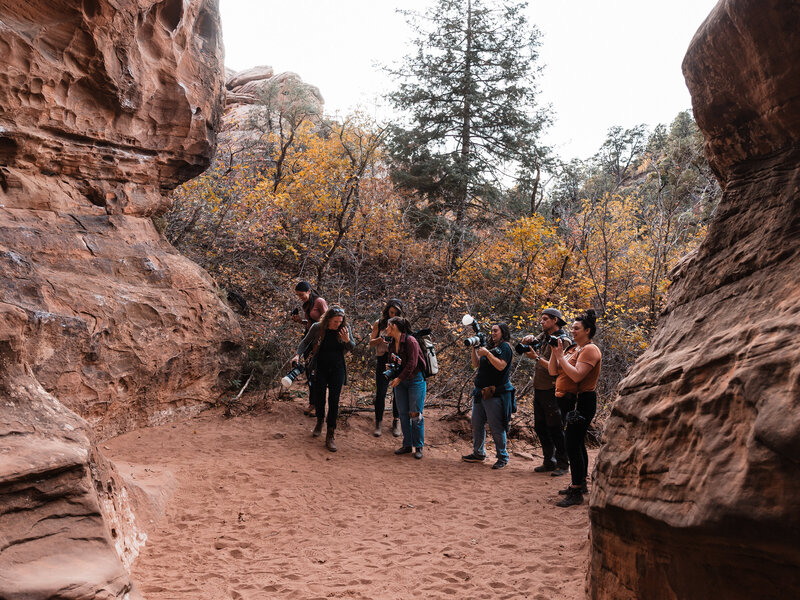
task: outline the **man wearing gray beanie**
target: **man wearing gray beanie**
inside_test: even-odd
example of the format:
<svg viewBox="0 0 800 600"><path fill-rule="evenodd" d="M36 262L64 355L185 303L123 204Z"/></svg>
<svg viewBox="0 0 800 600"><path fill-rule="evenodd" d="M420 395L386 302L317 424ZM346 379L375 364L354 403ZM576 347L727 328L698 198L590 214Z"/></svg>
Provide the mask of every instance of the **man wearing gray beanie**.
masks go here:
<svg viewBox="0 0 800 600"><path fill-rule="evenodd" d="M563 426L563 418L555 394L555 377L548 374L548 366L551 350L548 340L551 336L569 338L562 328L566 323L561 312L554 308L547 308L539 315L543 333L538 336L529 335L522 339L522 343L531 345L532 349L525 355L535 361L534 384L534 429L540 441L543 455L543 464L534 468L536 473L551 472L551 476L559 476L568 473L569 464L566 449ZM572 344L570 340L565 348Z"/></svg>

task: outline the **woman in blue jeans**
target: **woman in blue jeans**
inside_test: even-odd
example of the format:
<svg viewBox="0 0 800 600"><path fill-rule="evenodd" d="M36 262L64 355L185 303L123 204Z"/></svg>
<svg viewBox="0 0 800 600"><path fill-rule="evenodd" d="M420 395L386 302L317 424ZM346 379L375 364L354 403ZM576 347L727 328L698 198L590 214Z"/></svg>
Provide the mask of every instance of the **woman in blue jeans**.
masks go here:
<svg viewBox="0 0 800 600"><path fill-rule="evenodd" d="M494 442L497 459L492 468L499 469L506 467L509 461L509 456L506 448L507 434L514 402L514 389L509 380L509 376L513 353L509 344L510 332L508 325L502 322L494 324L486 347L471 346L471 359L473 368L478 368L474 381L472 416L473 438L473 453L461 457L464 462L482 462L486 459L485 448L485 427L488 423Z"/></svg>
<svg viewBox="0 0 800 600"><path fill-rule="evenodd" d="M403 436L403 445L394 453L399 455L413 452L416 459L421 459L424 442L424 425L423 414L426 385L424 377L425 361L418 342L411 334L410 325L405 318L397 316L389 319L386 330L387 334L392 340L389 344L389 364L399 365L399 372L389 385L393 388Z"/></svg>

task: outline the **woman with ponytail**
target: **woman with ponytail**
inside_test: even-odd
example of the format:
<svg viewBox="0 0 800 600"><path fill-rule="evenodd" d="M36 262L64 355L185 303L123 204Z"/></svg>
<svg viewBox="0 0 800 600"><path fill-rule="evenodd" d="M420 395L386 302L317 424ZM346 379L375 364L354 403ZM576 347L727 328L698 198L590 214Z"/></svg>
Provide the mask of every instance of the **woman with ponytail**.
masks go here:
<svg viewBox="0 0 800 600"><path fill-rule="evenodd" d="M387 333L390 338L389 349L391 363L400 365L397 374L389 383L394 392L398 410L404 444L394 453L398 455L414 452L414 458L419 459L423 458L424 434L424 425L423 414L426 385L424 374L426 363L418 342L411 334L410 324L405 318L397 316L388 320Z"/></svg>
<svg viewBox="0 0 800 600"><path fill-rule="evenodd" d="M373 325L369 345L376 349L376 371L375 375L376 389L376 394L374 402L375 412L375 425L374 436L379 438L382 433L381 428L389 382L383 375L386 368L389 355L389 345L387 341L387 333L386 329L390 318L399 316L403 316L403 303L397 299L391 299L385 304L380 318ZM392 408L393 415L392 432L395 438L402 435L399 419L399 415L396 402L392 401Z"/></svg>
<svg viewBox="0 0 800 600"><path fill-rule="evenodd" d="M552 352L548 368L550 375L556 375L556 396L572 399L566 418L566 429L565 433L567 453L569 458L572 484L559 492L566 497L556 504L561 507L569 507L583 502L583 494L587 493L588 455L585 443L585 437L591 422L595 415L597 406L596 386L600 373L602 358L601 350L591 341L597 331L595 310L589 309L583 315L576 317L572 325L572 333L575 344L565 351L560 340Z"/></svg>

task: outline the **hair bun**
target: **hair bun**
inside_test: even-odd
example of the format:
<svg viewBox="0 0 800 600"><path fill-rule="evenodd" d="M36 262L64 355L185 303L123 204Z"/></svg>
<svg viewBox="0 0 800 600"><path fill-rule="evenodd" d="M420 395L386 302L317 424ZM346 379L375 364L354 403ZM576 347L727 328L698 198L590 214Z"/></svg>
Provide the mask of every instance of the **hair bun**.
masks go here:
<svg viewBox="0 0 800 600"><path fill-rule="evenodd" d="M590 308L585 311L586 317L592 321L593 322L595 322L597 317L596 311L594 309Z"/></svg>

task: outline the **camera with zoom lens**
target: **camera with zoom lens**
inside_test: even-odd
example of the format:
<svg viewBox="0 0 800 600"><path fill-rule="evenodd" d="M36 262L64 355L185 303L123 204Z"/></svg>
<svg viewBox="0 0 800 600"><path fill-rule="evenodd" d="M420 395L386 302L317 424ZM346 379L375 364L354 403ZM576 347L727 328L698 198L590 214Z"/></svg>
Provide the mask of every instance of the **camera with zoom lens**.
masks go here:
<svg viewBox="0 0 800 600"><path fill-rule="evenodd" d="M486 334L479 331L477 334L468 338L464 339L464 345L468 347L481 347L486 345Z"/></svg>
<svg viewBox="0 0 800 600"><path fill-rule="evenodd" d="M299 375L305 372L305 368L302 364L298 364L285 376L281 380L281 384L284 389L288 389L296 379Z"/></svg>
<svg viewBox="0 0 800 600"><path fill-rule="evenodd" d="M402 362L400 358L395 354L391 354L390 359L387 363L386 370L382 372L382 376L389 381L397 378L402 370Z"/></svg>
<svg viewBox="0 0 800 600"><path fill-rule="evenodd" d="M485 333L481 331L480 326L476 320L470 314L465 314L462 320L462 325L471 326L476 335L467 338L463 340L465 346L470 347L482 347L486 345L487 337Z"/></svg>

